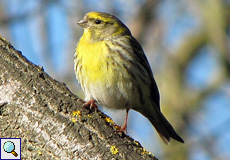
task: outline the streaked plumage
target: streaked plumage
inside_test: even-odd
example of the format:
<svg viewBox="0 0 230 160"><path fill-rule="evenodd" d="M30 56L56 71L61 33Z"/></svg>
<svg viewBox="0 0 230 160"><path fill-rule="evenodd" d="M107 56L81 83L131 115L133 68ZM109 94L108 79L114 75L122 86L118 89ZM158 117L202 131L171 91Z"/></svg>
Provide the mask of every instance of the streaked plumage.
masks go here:
<svg viewBox="0 0 230 160"><path fill-rule="evenodd" d="M176 133L173 128L160 111L160 106L159 102L160 98L157 86L155 81L149 64L142 48L126 26L118 19L110 14L98 12L89 12L82 20L77 23L84 28L84 33L78 43L74 59L76 76L85 94L85 101L95 100L103 106L114 109L126 109L128 114L128 109L133 109L139 112L149 119L157 131L164 142L168 144L170 140L170 137L178 141L183 142L183 141ZM125 123L121 130L126 130L126 121Z"/></svg>

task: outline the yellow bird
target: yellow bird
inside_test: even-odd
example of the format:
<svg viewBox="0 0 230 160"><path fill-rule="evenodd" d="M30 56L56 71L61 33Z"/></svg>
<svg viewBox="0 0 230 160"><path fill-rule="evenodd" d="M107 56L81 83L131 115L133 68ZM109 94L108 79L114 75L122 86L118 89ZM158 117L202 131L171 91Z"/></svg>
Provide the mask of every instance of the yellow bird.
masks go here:
<svg viewBox="0 0 230 160"><path fill-rule="evenodd" d="M169 144L171 138L183 143L185 142L182 139L175 131L160 110L160 98L158 89L151 70L150 66L142 48L136 39L132 35L129 29L116 17L107 13L97 12L90 12L85 15L83 19L77 22L84 30L83 36L79 40L74 57L74 67L77 78L85 95L86 106L96 107L95 102L97 102L103 106L113 109L126 109L126 117L125 122L122 126L119 131L126 131L127 125L128 111L132 109L139 112L147 118L153 125L160 136L164 143Z"/></svg>

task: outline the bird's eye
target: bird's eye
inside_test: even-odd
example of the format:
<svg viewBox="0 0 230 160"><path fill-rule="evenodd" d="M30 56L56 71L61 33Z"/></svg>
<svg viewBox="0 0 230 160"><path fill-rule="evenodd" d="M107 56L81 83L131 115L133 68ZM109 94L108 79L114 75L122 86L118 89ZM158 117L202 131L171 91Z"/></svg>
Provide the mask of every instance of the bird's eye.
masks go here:
<svg viewBox="0 0 230 160"><path fill-rule="evenodd" d="M101 24L102 21L100 20L95 20L95 24Z"/></svg>

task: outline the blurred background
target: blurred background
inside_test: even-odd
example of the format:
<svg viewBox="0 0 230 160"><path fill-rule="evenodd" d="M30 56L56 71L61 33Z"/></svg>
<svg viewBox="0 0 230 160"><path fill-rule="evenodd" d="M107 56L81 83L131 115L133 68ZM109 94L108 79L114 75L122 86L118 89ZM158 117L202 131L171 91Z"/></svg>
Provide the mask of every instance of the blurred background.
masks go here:
<svg viewBox="0 0 230 160"><path fill-rule="evenodd" d="M59 81L66 83L72 92L83 98L84 96L75 78L73 66L73 57L76 45L84 30L76 24L87 12L94 11L108 12L116 16L124 22L130 29L132 33L141 44L147 56L151 66L161 94L161 109L164 114L185 141L185 145L172 140L171 144L167 146L162 142L154 129L145 117L134 111L130 111L128 126L128 134L139 142L148 150L160 159L169 160L223 160L230 159L230 0L204 0L200 1L188 0L105 0L98 1L96 0L0 0L0 35L12 43L17 50L20 50L25 57L37 65L41 65L47 73ZM103 112L109 115L117 124L121 125L124 121L125 115L125 111L112 111L101 107Z"/></svg>

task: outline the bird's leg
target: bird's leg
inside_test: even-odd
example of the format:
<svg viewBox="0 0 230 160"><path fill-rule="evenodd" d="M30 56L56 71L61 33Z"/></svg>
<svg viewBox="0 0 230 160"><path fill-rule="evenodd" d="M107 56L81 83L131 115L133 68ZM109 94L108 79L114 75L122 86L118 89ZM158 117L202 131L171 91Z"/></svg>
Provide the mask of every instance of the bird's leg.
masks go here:
<svg viewBox="0 0 230 160"><path fill-rule="evenodd" d="M122 125L118 131L119 132L123 132L127 133L127 127L128 115L129 109L126 109L126 116L124 124Z"/></svg>
<svg viewBox="0 0 230 160"><path fill-rule="evenodd" d="M83 107L84 108L88 108L89 106L90 110L94 108L97 108L97 105L95 103L97 102L93 99L92 99L88 101L87 102L83 100L80 100L83 104L84 102Z"/></svg>

